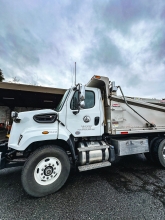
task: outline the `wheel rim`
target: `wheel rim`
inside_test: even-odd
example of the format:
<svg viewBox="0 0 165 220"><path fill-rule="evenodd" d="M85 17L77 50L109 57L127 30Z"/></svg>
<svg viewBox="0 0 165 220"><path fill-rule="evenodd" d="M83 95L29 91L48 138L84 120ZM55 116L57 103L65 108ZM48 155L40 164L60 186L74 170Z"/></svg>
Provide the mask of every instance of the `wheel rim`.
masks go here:
<svg viewBox="0 0 165 220"><path fill-rule="evenodd" d="M37 183L39 183L41 185L48 185L52 183L57 180L61 172L62 167L61 163L57 158L53 157L49 157L45 158L38 163L34 171L34 177Z"/></svg>
<svg viewBox="0 0 165 220"><path fill-rule="evenodd" d="M163 158L165 161L165 146L164 144L162 152Z"/></svg>

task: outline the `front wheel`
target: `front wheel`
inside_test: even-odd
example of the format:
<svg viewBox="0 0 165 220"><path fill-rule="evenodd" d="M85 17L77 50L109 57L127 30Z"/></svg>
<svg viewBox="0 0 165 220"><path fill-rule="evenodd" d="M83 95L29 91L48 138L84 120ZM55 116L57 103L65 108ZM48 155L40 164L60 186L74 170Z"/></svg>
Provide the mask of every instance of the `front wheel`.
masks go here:
<svg viewBox="0 0 165 220"><path fill-rule="evenodd" d="M61 188L63 186L67 179L69 175L70 169L70 162L68 157L65 151L61 148L57 146L53 145L54 146L45 146L38 149L29 157L24 166L22 172L22 184L25 191L30 195L36 197L41 197L55 192Z"/></svg>

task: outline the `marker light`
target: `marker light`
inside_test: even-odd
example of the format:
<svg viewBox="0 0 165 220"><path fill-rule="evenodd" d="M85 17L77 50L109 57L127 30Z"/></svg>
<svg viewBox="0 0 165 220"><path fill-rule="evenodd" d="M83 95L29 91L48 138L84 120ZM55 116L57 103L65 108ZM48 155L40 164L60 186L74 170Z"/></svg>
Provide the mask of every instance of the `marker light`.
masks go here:
<svg viewBox="0 0 165 220"><path fill-rule="evenodd" d="M46 131L43 131L42 134L48 134L50 132Z"/></svg>
<svg viewBox="0 0 165 220"><path fill-rule="evenodd" d="M121 134L128 134L128 132L124 131L125 132L121 132Z"/></svg>
<svg viewBox="0 0 165 220"><path fill-rule="evenodd" d="M95 75L94 78L99 79L101 78L101 76Z"/></svg>

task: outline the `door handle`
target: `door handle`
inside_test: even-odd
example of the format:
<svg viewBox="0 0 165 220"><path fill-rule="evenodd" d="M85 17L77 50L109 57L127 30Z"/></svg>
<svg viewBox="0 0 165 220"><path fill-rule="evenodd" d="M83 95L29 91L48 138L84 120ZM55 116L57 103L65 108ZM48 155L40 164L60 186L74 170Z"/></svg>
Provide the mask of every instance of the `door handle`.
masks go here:
<svg viewBox="0 0 165 220"><path fill-rule="evenodd" d="M95 117L94 120L94 122L95 126L99 124L99 120L100 118L99 117Z"/></svg>

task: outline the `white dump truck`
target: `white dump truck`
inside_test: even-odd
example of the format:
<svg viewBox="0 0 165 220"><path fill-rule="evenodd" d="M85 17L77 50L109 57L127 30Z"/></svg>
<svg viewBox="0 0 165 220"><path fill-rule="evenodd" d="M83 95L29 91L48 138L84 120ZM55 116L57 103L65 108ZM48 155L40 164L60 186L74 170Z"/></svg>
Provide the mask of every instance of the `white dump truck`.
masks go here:
<svg viewBox="0 0 165 220"><path fill-rule="evenodd" d="M8 144L3 142L0 146L0 169L10 167L23 165L22 174L22 184L25 191L30 195L36 197L41 197L55 192L63 186L68 177L72 166L80 172L109 166L121 156L144 153L146 158L165 167L165 107L160 106L137 100L125 97L120 86L115 86L115 82L109 81L109 78L101 76L93 76L91 80L85 86L78 84L74 87L67 90L57 108L53 110L49 109L23 112L12 112L13 123Z"/></svg>

